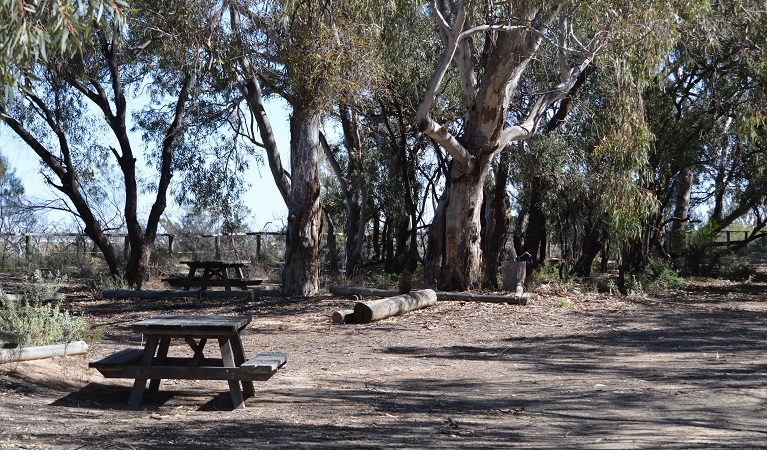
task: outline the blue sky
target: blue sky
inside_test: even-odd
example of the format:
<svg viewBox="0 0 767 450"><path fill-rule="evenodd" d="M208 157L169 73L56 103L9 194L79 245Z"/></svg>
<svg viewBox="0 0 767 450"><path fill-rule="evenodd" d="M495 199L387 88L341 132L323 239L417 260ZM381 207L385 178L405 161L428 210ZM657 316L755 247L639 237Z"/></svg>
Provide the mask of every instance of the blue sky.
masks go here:
<svg viewBox="0 0 767 450"><path fill-rule="evenodd" d="M245 205L251 210L251 216L248 221L250 231L275 230L284 225L287 209L275 185L268 166L257 166L253 160L246 176L251 186L243 197ZM0 126L0 152L6 157L17 176L23 181L27 196L42 199L50 199L54 198L51 188L45 184L44 178L40 173L40 163L33 151L16 138L10 129ZM283 101L271 101L266 105L267 113L274 129L278 146L285 166L289 166L289 112ZM71 216L61 213L49 213L48 218L49 225L57 231L73 231ZM170 203L165 215L172 218L179 210ZM149 199L140 206L140 210L149 210Z"/></svg>

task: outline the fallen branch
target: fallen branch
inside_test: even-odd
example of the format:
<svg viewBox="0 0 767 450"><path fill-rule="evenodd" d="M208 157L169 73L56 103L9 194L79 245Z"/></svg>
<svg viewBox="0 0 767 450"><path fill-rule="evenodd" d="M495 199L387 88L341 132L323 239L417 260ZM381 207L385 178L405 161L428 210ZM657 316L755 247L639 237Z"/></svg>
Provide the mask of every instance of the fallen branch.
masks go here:
<svg viewBox="0 0 767 450"><path fill-rule="evenodd" d="M498 295L476 294L461 292L436 292L437 299L443 301L468 301L481 302L504 303L520 305L526 305L530 294L512 295ZM329 293L336 295L354 295L371 296L390 297L399 295L399 291L370 288L357 287L329 286ZM414 293L420 291L410 291Z"/></svg>
<svg viewBox="0 0 767 450"><path fill-rule="evenodd" d="M252 300L257 297L272 296L279 296L279 289L253 289L255 290L235 291L185 290L108 290L102 291L102 298L112 299L157 298L212 298L235 299L247 299Z"/></svg>
<svg viewBox="0 0 767 450"><path fill-rule="evenodd" d="M10 349L0 349L0 363L35 360L38 359L43 359L55 356L63 356L84 354L87 353L89 346L83 341L75 341L67 344L50 345L46 346L25 347L21 347Z"/></svg>
<svg viewBox="0 0 767 450"><path fill-rule="evenodd" d="M357 303L354 307L354 318L357 323L367 323L393 316L403 314L410 311L436 305L437 300L436 293L432 290L419 290L408 293L377 300Z"/></svg>

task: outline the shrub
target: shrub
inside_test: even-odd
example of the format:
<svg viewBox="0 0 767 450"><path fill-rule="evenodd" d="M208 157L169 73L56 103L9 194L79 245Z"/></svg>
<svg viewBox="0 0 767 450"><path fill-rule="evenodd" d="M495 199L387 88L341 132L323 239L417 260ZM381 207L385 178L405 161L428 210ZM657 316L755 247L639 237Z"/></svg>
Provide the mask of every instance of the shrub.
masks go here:
<svg viewBox="0 0 767 450"><path fill-rule="evenodd" d="M649 281L651 288L661 288L682 289L686 288L689 284L684 278L680 276L677 270L673 268L667 260L657 260L651 262L649 266L650 271L649 276Z"/></svg>
<svg viewBox="0 0 767 450"><path fill-rule="evenodd" d="M741 259L735 257L732 251L725 246L716 244L716 236L712 226L708 225L690 234L684 253L686 270L693 275L710 276L716 275L727 278L747 278L754 273L752 268Z"/></svg>
<svg viewBox="0 0 767 450"><path fill-rule="evenodd" d="M688 237L685 248L683 253L685 257L685 269L690 273L694 275L701 275L706 276L711 274L720 261L729 252L726 248L716 244L715 240L716 234L711 225L707 225L691 233Z"/></svg>
<svg viewBox="0 0 767 450"><path fill-rule="evenodd" d="M91 329L86 319L74 311L62 309L62 300L50 300L65 280L57 274L50 277L44 277L38 269L33 276L34 284L28 284L24 292L15 300L10 300L0 286L0 322L4 331L17 333L25 337L25 345L48 345L69 342L80 339L93 343L98 340L99 331Z"/></svg>

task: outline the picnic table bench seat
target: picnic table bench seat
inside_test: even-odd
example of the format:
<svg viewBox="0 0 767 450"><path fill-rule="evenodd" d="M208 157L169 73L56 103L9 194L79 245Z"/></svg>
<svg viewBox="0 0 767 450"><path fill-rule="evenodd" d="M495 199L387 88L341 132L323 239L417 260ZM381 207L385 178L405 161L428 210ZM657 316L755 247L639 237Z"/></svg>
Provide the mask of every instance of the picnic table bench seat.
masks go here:
<svg viewBox="0 0 767 450"><path fill-rule="evenodd" d="M222 358L202 358L199 362L199 366L190 368L190 358L167 357L161 366L145 366L139 365L143 349L128 348L117 352L99 360L89 362L89 367L97 369L106 378L115 378L160 377L164 379L225 380L234 381L266 381L286 364L289 354L284 352L264 352L248 360L238 367L223 367Z"/></svg>
<svg viewBox="0 0 767 450"><path fill-rule="evenodd" d="M127 348L112 354L99 360L89 362L89 367L94 368L103 373L105 371L120 371L124 369L128 366L137 364L140 360L143 353L143 349L137 348Z"/></svg>
<svg viewBox="0 0 767 450"><path fill-rule="evenodd" d="M240 367L250 372L269 372L273 373L286 364L289 354L285 352L264 352L244 362Z"/></svg>
<svg viewBox="0 0 767 450"><path fill-rule="evenodd" d="M191 280L184 276L170 276L172 277L163 278L162 280L175 287L182 287L186 286L195 287L224 287L228 284L231 286L244 288L261 284L265 280L262 278L229 278L228 280L220 279L208 279L206 280L201 277L195 276Z"/></svg>

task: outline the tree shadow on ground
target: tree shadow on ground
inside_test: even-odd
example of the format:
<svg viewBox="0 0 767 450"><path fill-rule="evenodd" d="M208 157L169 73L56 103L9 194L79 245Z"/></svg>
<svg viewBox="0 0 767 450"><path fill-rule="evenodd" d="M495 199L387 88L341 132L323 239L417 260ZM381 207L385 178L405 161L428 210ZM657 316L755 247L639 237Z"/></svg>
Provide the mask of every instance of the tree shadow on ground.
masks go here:
<svg viewBox="0 0 767 450"><path fill-rule="evenodd" d="M161 427L138 423L132 428L130 447L150 448L238 448L254 446L261 448L491 448L533 445L537 448L587 448L606 447L656 448L660 441L667 448L709 448L711 443L692 444L685 438L708 429L727 434L729 440L717 440L716 448L767 448L767 431L761 419L767 404L764 356L767 351L767 332L762 313L743 311L657 311L632 316L632 320L644 320L641 328L612 313L578 312L601 322L599 331L565 333L554 336L522 336L505 338L482 345L442 345L438 343L384 347L376 352L399 357L391 362L382 358L381 371L391 363L405 367L427 361L435 368L432 378L385 377L379 380L339 379L337 374L315 374L312 386L284 386L277 390L257 388L256 397L247 401L248 408L264 412L287 401L306 408L335 409L339 412L327 414L324 423L307 423L301 416L276 418L265 413L229 420L190 413ZM130 388L92 384L53 403L58 407L124 411ZM202 404L197 411L225 411L231 407L225 383L219 393L164 390L142 404L145 411L158 410L172 398L186 406ZM123 430L106 430L88 444L128 442ZM528 425L545 422L546 436L528 432ZM457 366L474 368L474 377L463 371L452 371ZM489 362L498 373L488 378Z"/></svg>

